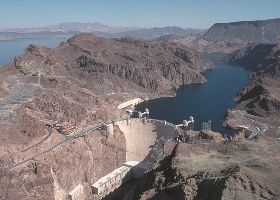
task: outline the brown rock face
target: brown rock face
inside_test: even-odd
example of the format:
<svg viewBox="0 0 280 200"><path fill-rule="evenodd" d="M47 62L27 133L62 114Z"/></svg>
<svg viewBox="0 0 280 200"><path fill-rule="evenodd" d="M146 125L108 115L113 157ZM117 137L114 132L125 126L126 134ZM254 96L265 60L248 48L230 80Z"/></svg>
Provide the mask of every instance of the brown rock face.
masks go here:
<svg viewBox="0 0 280 200"><path fill-rule="evenodd" d="M96 125L118 117L124 113L115 107L123 101L137 97L144 97L174 94L174 89L183 84L195 83L207 81L201 73L211 67L211 62L200 54L186 47L156 42L151 42L129 38L117 39L106 39L87 34L75 36L54 49L30 45L25 54L15 58L13 63L2 68L0 72L0 97L1 104L0 127L1 131L0 146L0 188L4 188L0 193L0 199L65 199L70 191L80 184L84 185L86 194L90 194L90 185L109 172L123 164L126 156L124 136L116 129L114 135L108 135L98 131L93 134L69 140L69 134L74 135L84 131L87 125Z"/></svg>
<svg viewBox="0 0 280 200"><path fill-rule="evenodd" d="M227 56L227 60L230 62L239 64L250 69L254 72L252 76L253 80L252 83L241 92L236 99L239 103L239 108L244 108L250 113L256 115L263 116L267 117L272 115L279 116L280 110L280 92L279 87L280 81L280 73L279 69L280 63L280 44L274 44L273 45L267 44L258 44L260 45L251 46L239 51L237 51Z"/></svg>
<svg viewBox="0 0 280 200"><path fill-rule="evenodd" d="M205 78L199 73L204 71L210 67L211 63L200 54L188 48L174 45L159 43L153 43L142 40L137 40L129 38L115 39L106 39L97 37L93 35L80 35L72 38L66 43L61 44L58 48L54 49L43 48L32 45L28 47L26 54L15 59L15 66L24 73L30 75L41 75L51 82L56 80L54 77L58 75L74 75L80 77L86 76L95 77L92 79L106 79L113 81L121 79L126 82L142 87L154 92L160 92L164 90L169 90L180 85L198 82L204 82Z"/></svg>
<svg viewBox="0 0 280 200"><path fill-rule="evenodd" d="M279 35L280 25L280 18L274 19L254 21L246 21L227 23L216 23L205 32L203 33L189 35L178 37L171 36L167 37L167 36L159 38L159 40L168 40L172 42L183 44L189 46L197 51L209 53L214 55L224 53L222 54L227 54L245 48L249 44L274 44L279 42L280 34ZM258 58L255 53L255 58L259 59Z"/></svg>
<svg viewBox="0 0 280 200"><path fill-rule="evenodd" d="M280 196L279 186L280 184L278 180L280 175L278 174L279 162L270 162L270 159L275 160L279 159L279 145L273 140L258 140L258 145L255 145L253 141L243 140L239 140L223 143L219 143L211 142L194 145L180 143L171 155L163 160L158 167L143 177L139 182L137 186L134 198L143 200L150 199L193 199L202 200L206 199L217 200L268 199L278 199ZM271 154L267 153L274 152Z"/></svg>
<svg viewBox="0 0 280 200"><path fill-rule="evenodd" d="M217 23L212 26L206 33L202 35L202 38L206 40L219 41L231 41L235 39L250 43L274 43L279 40L280 22L280 18L275 18L277 19L273 19L254 21L244 21L228 23Z"/></svg>
<svg viewBox="0 0 280 200"><path fill-rule="evenodd" d="M97 131L95 134L89 135L83 138L78 139L70 143L66 143L58 148L52 150L48 152L49 147L45 147L46 143L52 146L60 141L47 140L42 144L26 152L22 161L36 155L46 152L41 156L30 159L30 161L16 168L12 169L8 166L3 166L6 168L1 168L1 178L0 184L1 188L5 188L0 192L0 199L13 199L16 197L20 199L68 199L68 193L78 185L81 184L84 186L85 194L88 199L91 192L91 185L101 177L122 165L125 161L125 137L116 132L114 136L106 136ZM11 157L9 156L1 158L5 163L5 159L9 159ZM21 155L17 151L17 155L13 155L15 158ZM12 170L7 171L7 168Z"/></svg>

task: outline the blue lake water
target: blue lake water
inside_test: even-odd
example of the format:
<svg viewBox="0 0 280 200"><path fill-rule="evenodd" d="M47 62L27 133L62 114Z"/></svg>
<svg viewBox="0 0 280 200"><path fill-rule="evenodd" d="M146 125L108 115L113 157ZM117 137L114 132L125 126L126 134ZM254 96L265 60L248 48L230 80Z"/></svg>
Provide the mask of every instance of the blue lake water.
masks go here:
<svg viewBox="0 0 280 200"><path fill-rule="evenodd" d="M30 44L34 44L48 47L53 48L59 45L61 42L67 40L65 39L20 39L18 40L14 40L0 41L0 65L2 65L10 63L12 60L13 62L14 57L23 53L28 45Z"/></svg>
<svg viewBox="0 0 280 200"><path fill-rule="evenodd" d="M215 69L207 71L204 75L207 77L208 82L204 84L194 84L183 87L178 90L176 97L155 99L139 105L137 108L138 109L143 111L146 106L150 109L150 117L169 121L175 123L182 123L182 120L186 119L190 116L194 116L195 120L195 129L200 131L202 122L212 120L212 129L224 133L228 133L230 132L221 126L227 109L235 106L233 99L236 94L246 86L249 82L248 75L250 73L243 68L226 64L218 61L215 65ZM33 44L45 46L52 48L58 46L61 42L67 39L19 39L21 40L0 41L0 65L8 64L13 61L14 57L23 53L29 44Z"/></svg>
<svg viewBox="0 0 280 200"><path fill-rule="evenodd" d="M204 74L207 79L207 83L203 84L194 84L182 87L178 91L176 97L169 97L150 100L137 106L137 110L143 111L146 106L150 111L150 118L166 120L176 124L181 124L183 119L187 119L191 116L194 116L195 122L195 130L201 130L202 123L211 120L212 122L212 130L219 131L225 135L232 134L232 131L222 127L222 123L224 119L227 109L233 108L236 104L233 99L249 82L248 76L249 72L243 68L238 66L234 66L220 62L216 62L214 70L209 70Z"/></svg>

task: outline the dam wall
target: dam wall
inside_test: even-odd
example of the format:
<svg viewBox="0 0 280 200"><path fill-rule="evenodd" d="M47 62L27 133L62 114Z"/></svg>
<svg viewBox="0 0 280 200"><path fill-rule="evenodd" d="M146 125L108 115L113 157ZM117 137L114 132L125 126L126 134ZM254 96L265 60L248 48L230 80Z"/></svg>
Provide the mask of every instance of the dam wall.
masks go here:
<svg viewBox="0 0 280 200"><path fill-rule="evenodd" d="M124 133L126 140L126 160L128 161L132 160L140 162L143 167L147 169L151 168L154 163L159 159L163 158L163 153L164 145L166 141L175 137L179 134L175 125L164 121L152 119L138 118L130 118L132 119L118 121L113 124L119 127L120 131Z"/></svg>
<svg viewBox="0 0 280 200"><path fill-rule="evenodd" d="M133 177L140 177L147 171L151 169L158 160L163 158L165 143L173 138L178 136L178 130L176 126L168 122L159 120L142 118L129 118L107 123L99 127L100 128L115 136L114 132L119 131L124 134L126 142L126 162L120 167L100 178L91 186L93 199L99 199L105 196L120 186L124 182ZM85 190L83 185L77 185L68 195L68 199L73 200L84 200L84 196L89 192Z"/></svg>

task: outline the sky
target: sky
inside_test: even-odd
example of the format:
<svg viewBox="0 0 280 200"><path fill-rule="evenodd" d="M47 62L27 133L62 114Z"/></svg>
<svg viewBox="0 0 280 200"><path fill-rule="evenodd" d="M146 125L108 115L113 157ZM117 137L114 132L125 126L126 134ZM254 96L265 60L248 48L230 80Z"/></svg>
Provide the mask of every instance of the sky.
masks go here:
<svg viewBox="0 0 280 200"><path fill-rule="evenodd" d="M34 27L50 25L54 25L67 22L99 22L107 25L114 26L147 27L178 26L185 28L208 28L215 23L221 22L245 21L276 18L280 18L280 0L0 0L0 28L13 28Z"/></svg>

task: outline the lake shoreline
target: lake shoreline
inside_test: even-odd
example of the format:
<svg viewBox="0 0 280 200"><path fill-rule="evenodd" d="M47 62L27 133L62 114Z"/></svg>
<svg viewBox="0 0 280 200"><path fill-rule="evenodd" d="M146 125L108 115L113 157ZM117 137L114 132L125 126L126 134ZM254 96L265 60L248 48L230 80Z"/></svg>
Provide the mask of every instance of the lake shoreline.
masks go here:
<svg viewBox="0 0 280 200"><path fill-rule="evenodd" d="M148 107L151 114L151 118L155 118L168 121L179 124L180 123L189 116L193 116L198 119L195 127L198 131L200 124L205 121L212 120L213 124L213 130L221 132L225 135L232 134L233 130L223 126L226 114L228 109L234 109L238 104L233 100L237 94L250 83L249 74L251 72L242 67L230 65L223 62L219 61L214 63L214 68L203 73L207 80L205 83L184 85L180 86L175 92L177 94L173 97L161 97L147 100L136 106L136 110L142 110L146 107ZM232 82L228 84L228 86L232 85L233 88L229 95L222 95L220 99L218 93L219 91L219 87L224 87L223 81L225 84L228 78ZM219 76L225 74L228 68L229 72L222 82L216 83L218 82L214 80L220 77ZM209 113L214 112L214 120L211 119L211 115L207 114L203 109L209 109ZM210 103L209 108L207 100L201 102L201 98L210 99ZM236 82L230 77L232 74L237 76ZM223 88L223 93L228 93L229 88ZM211 91L216 98L211 100ZM224 106L218 106L223 103L224 99L226 102ZM191 92L197 99L190 99L192 96ZM172 108L172 102L173 102L176 107ZM196 104L196 101L200 101L200 103ZM238 78L240 74L242 78ZM198 91L202 89L202 93ZM205 107L201 110L201 106ZM176 100L177 97L181 100ZM196 111L195 107L199 108ZM238 83L240 80L242 83ZM216 88L212 87L216 86ZM192 111L185 111L190 110Z"/></svg>

